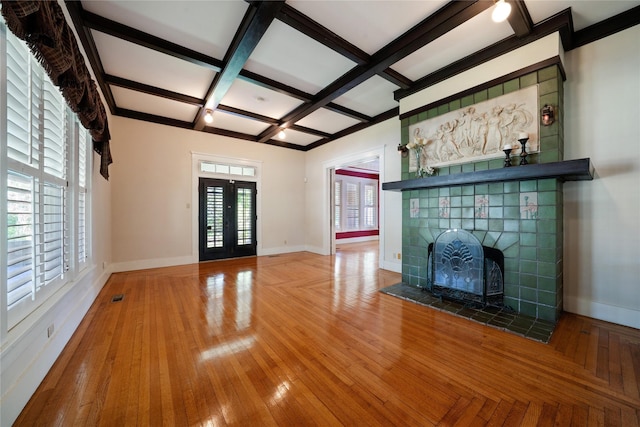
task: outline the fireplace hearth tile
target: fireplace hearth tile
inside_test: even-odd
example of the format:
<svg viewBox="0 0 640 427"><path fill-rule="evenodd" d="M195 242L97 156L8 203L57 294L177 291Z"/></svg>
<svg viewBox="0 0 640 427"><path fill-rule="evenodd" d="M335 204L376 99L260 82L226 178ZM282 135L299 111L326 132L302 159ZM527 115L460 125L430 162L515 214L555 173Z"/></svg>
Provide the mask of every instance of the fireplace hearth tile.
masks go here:
<svg viewBox="0 0 640 427"><path fill-rule="evenodd" d="M503 308L494 306L476 307L459 302L442 299L434 296L429 292L420 288L403 283L399 283L379 290L380 292L461 317L498 329L530 339L544 343L548 343L551 338L555 326L553 322L514 312L507 307Z"/></svg>

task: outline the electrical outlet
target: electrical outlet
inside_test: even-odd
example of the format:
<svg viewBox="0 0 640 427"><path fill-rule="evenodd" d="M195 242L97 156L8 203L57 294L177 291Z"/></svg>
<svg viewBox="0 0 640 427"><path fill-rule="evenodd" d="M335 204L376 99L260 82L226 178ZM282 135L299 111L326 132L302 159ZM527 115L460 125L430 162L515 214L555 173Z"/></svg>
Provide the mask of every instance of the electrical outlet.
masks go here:
<svg viewBox="0 0 640 427"><path fill-rule="evenodd" d="M401 253L397 253L396 255L398 260L402 259L401 258Z"/></svg>
<svg viewBox="0 0 640 427"><path fill-rule="evenodd" d="M47 337L49 338L53 335L54 331L54 324L51 324L47 329Z"/></svg>

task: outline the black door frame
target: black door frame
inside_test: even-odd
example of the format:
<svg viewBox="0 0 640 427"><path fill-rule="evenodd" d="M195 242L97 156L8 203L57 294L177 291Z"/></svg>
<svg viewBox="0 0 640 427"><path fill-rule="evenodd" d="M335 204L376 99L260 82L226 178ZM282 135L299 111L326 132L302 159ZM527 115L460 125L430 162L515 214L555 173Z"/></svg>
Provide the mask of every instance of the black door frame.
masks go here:
<svg viewBox="0 0 640 427"><path fill-rule="evenodd" d="M199 261L203 261L251 256L255 256L257 251L257 186L255 181L242 181L214 178L198 177L198 194L199 214L198 219ZM221 247L207 248L207 226L206 221L207 217L206 188L211 186L222 187L223 199L223 241ZM252 199L249 215L251 222L251 242L247 244L238 244L238 213L237 199L238 189L249 189Z"/></svg>

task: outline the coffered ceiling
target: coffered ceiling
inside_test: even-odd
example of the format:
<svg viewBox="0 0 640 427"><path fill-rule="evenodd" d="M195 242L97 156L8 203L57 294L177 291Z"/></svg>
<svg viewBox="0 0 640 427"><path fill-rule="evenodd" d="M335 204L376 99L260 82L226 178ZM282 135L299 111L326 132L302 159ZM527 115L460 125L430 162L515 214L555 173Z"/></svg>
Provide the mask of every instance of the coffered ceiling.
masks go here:
<svg viewBox="0 0 640 427"><path fill-rule="evenodd" d="M492 22L493 1L311 0L268 1L98 1L64 1L112 115L228 136L305 151L398 115L399 99L492 58L558 30L566 51L640 23L640 0L601 1L597 0L509 0L513 10L507 22ZM213 111L213 123L207 124L203 118L207 110ZM278 137L279 130L286 129L284 140Z"/></svg>

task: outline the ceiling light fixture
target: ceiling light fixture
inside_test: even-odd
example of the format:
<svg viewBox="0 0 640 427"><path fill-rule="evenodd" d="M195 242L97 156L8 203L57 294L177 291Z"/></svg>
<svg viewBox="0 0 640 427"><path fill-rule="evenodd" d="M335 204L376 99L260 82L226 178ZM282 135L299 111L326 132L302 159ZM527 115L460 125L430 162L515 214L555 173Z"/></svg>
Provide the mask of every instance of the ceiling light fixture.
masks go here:
<svg viewBox="0 0 640 427"><path fill-rule="evenodd" d="M207 109L204 117L204 121L209 124L213 122L213 115L212 110L208 109Z"/></svg>
<svg viewBox="0 0 640 427"><path fill-rule="evenodd" d="M497 23L505 21L509 15L511 11L511 5L504 0L496 0L494 9L492 13L492 20Z"/></svg>
<svg viewBox="0 0 640 427"><path fill-rule="evenodd" d="M278 138L281 139L285 139L286 135L285 131L283 130L285 129L281 129L278 134Z"/></svg>

